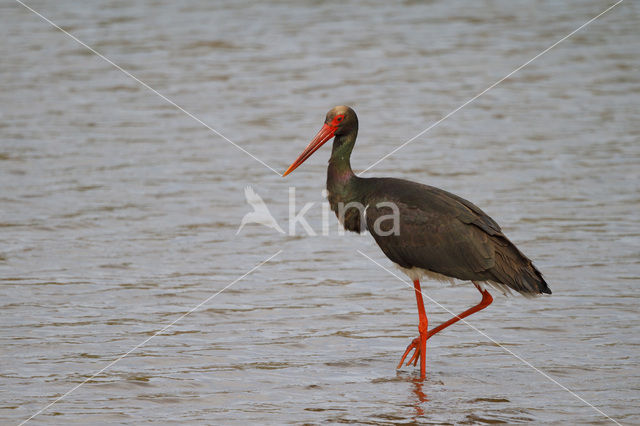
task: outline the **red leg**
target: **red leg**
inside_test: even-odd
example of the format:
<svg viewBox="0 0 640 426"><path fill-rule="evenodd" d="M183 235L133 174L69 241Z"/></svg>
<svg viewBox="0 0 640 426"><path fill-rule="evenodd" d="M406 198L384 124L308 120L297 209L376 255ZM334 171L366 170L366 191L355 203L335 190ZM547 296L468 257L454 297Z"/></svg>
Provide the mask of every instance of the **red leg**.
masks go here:
<svg viewBox="0 0 640 426"><path fill-rule="evenodd" d="M444 323L429 331L427 335L427 339L449 326L468 316L485 308L492 303L493 299L487 290L482 290L479 285L474 282L474 284L479 291L481 292L482 296L482 300L478 304L456 316L452 318Z"/></svg>
<svg viewBox="0 0 640 426"><path fill-rule="evenodd" d="M424 306L419 280L417 278L414 282L414 288L418 307L419 319L419 330L420 336L412 341L407 348L397 368L401 368L404 361L407 356L412 349L416 349L414 354L407 364L407 365L414 361L414 366L420 359L420 376L423 380L426 376L426 344L428 329L428 322Z"/></svg>
<svg viewBox="0 0 640 426"><path fill-rule="evenodd" d="M407 366L414 362L414 367L420 358L421 366L421 378L425 379L426 347L426 340L440 331L466 317L485 308L491 304L493 299L487 290L482 290L479 285L474 282L475 286L482 295L482 300L476 305L431 330L426 331L428 323L421 294L419 281L417 279L414 284L420 320L419 325L420 336L416 338L410 343L405 351L397 368L401 368L404 361L411 350L415 349L415 351L407 363Z"/></svg>

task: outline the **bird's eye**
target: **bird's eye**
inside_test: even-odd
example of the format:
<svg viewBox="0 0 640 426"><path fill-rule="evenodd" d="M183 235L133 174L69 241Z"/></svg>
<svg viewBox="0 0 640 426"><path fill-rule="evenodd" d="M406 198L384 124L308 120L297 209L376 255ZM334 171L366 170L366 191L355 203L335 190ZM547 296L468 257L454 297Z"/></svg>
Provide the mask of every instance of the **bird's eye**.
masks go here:
<svg viewBox="0 0 640 426"><path fill-rule="evenodd" d="M338 115L333 118L330 125L334 127L338 127L343 120L344 119L344 115Z"/></svg>

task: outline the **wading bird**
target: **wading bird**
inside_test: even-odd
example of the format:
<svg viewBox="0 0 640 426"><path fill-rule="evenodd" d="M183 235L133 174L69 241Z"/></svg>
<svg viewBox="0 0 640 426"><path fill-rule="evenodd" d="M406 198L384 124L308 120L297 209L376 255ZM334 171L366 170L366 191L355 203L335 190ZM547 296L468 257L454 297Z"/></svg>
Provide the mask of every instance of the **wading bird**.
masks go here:
<svg viewBox="0 0 640 426"><path fill-rule="evenodd" d="M551 292L541 273L525 255L503 234L499 225L473 203L444 190L414 182L395 178L360 178L353 173L350 163L350 158L358 133L358 120L354 111L348 106L336 106L328 112L322 129L282 176L288 175L330 139L335 137L328 169L327 182L328 198L330 205L345 229L359 233L368 230L387 257L404 271L413 282L419 313L419 336L408 345L397 368L401 367L408 354L414 351L407 364L420 362L420 377L425 378L426 342L430 337L461 319L487 307L493 300L486 288L485 283L506 293L511 289L527 296ZM471 281L482 295L481 302L429 331L419 280L424 276L442 280L457 279ZM348 205L365 207L361 210L354 208L344 209Z"/></svg>

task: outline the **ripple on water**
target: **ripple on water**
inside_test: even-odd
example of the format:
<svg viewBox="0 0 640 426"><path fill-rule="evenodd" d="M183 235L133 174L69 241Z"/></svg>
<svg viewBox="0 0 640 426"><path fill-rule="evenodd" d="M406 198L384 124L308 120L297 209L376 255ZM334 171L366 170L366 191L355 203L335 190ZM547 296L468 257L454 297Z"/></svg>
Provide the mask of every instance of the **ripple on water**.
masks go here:
<svg viewBox="0 0 640 426"><path fill-rule="evenodd" d="M637 118L640 85L637 24L632 2L623 3L368 171L365 176L386 175L420 181L465 196L496 218L507 234L543 271L555 294L531 300L496 296L493 305L468 321L505 348L460 323L428 341L426 381L417 382L415 367L394 368L405 347L417 333L414 291L357 253L356 249L389 266L369 236L340 235L332 212L328 235L321 232L324 177L329 148L325 147L285 180L22 7L3 8L0 80L0 226L1 386L0 423L19 423L85 380L90 380L38 416L43 423L183 423L206 424L354 423L359 424L604 423L607 419L505 351L514 352L620 422L640 423L637 393L640 334L638 316L640 122ZM284 170L314 135L331 105L348 103L357 109L361 125L352 165L363 170L604 9L598 1L539 3L533 8L502 0L488 3L416 2L357 2L341 8L333 4L230 2L119 2L81 7L66 0L32 6L276 170ZM308 236L299 222L293 237L253 224L236 234L241 218L250 210L243 193L248 184L258 192L282 228L288 230L290 186L296 187L294 216L307 203L315 203L305 216L318 235ZM477 293L468 284L451 287L425 281L422 289L449 311L460 312L477 302ZM449 318L451 313L429 301L426 307L432 326ZM242 275L280 249L281 255L247 275Z"/></svg>

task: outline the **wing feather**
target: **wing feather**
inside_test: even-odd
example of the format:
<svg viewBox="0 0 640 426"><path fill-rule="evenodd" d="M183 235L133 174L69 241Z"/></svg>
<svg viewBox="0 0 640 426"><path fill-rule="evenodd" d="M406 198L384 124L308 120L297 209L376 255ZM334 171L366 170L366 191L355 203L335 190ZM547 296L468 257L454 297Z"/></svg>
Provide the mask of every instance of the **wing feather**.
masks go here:
<svg viewBox="0 0 640 426"><path fill-rule="evenodd" d="M541 274L528 258L521 253L506 237L497 223L479 208L469 201L437 188L397 179L384 179L384 185L374 185L379 189L370 193L367 199L368 205L366 219L367 228L383 251L391 260L405 268L416 267L463 280L487 281L506 286L523 294L551 293ZM393 212L390 207L377 207L383 201L395 203L398 207L399 235L388 233L393 224L390 218Z"/></svg>

